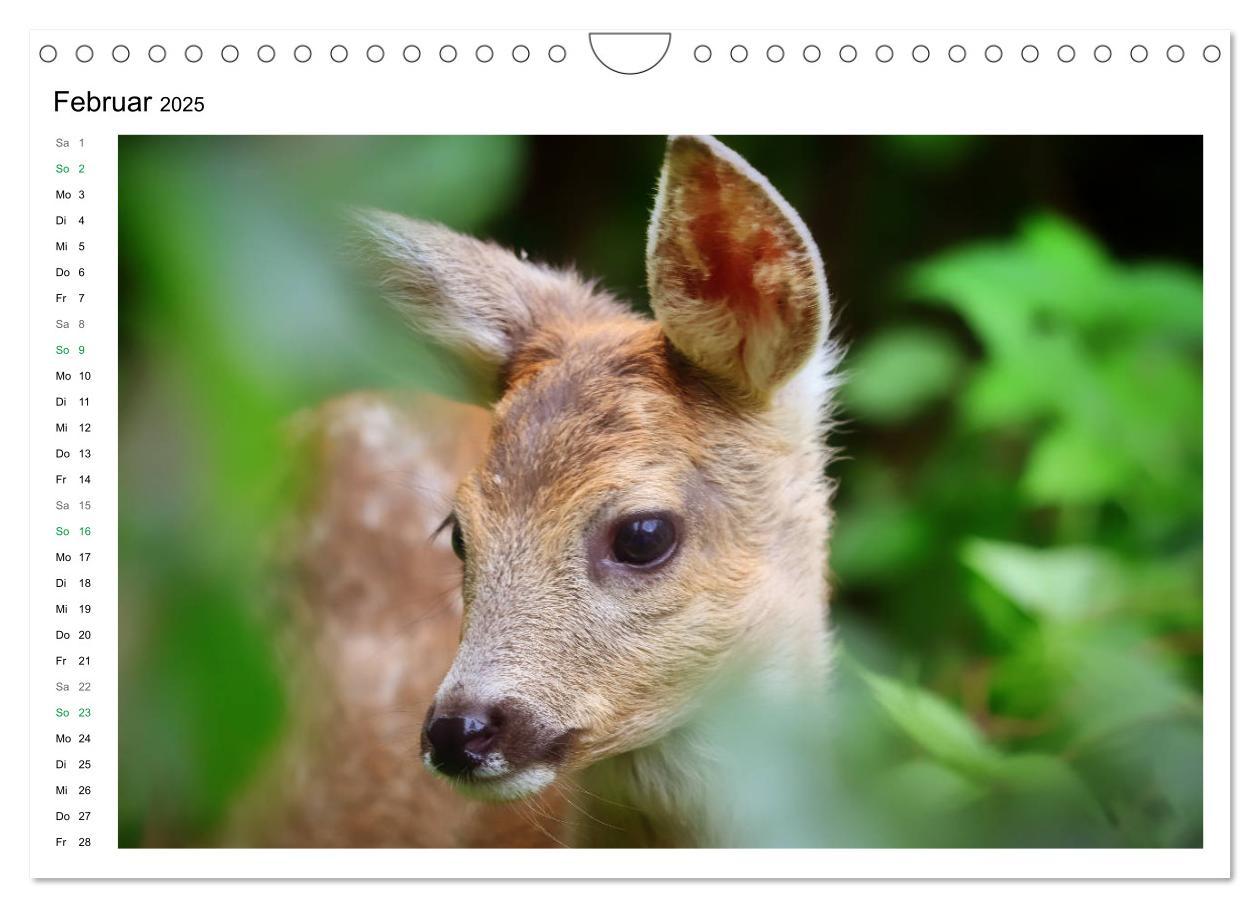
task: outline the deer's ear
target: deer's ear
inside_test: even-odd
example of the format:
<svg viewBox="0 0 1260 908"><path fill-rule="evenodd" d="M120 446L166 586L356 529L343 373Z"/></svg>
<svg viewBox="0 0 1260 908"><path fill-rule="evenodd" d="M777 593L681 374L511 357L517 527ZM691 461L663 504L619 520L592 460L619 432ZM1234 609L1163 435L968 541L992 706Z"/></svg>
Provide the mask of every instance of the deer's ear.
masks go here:
<svg viewBox="0 0 1260 908"><path fill-rule="evenodd" d="M801 369L824 346L829 318L829 302L820 258L810 235L797 214L767 181L734 152L712 138L683 136L670 138L649 236L647 266L652 308L670 342L688 359L746 394L764 399Z"/></svg>
<svg viewBox="0 0 1260 908"><path fill-rule="evenodd" d="M525 337L534 329L543 310L560 306L556 299L577 284L566 275L524 262L508 251L438 225L370 209L356 213L368 267L387 297L419 331L456 353L475 373L494 374L507 362Z"/></svg>

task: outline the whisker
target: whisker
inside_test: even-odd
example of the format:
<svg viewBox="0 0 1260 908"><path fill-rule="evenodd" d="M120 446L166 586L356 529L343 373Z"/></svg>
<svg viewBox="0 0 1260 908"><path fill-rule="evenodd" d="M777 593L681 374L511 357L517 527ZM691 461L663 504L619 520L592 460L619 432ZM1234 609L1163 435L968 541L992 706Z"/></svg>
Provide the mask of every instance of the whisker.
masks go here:
<svg viewBox="0 0 1260 908"><path fill-rule="evenodd" d="M571 847L566 843L558 838L539 821L536 813L531 812L529 801L523 802L508 802L511 809L534 828L553 842L559 847L564 848Z"/></svg>
<svg viewBox="0 0 1260 908"><path fill-rule="evenodd" d="M574 810L580 813L592 821L611 830L622 832L626 829L620 826L614 825L595 816L583 808L577 803L569 798L563 786L564 782L556 785L557 794Z"/></svg>
<svg viewBox="0 0 1260 908"><path fill-rule="evenodd" d="M574 790L593 799L618 808L629 811L637 811L637 808L627 804L621 803L600 795L582 786L573 780L567 780L566 784L570 785Z"/></svg>

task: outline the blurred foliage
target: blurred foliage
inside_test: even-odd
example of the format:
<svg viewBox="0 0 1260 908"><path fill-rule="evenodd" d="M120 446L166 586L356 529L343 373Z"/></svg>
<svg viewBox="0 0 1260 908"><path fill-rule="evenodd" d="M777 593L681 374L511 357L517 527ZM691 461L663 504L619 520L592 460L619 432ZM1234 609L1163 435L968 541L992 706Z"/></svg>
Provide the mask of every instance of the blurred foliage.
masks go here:
<svg viewBox="0 0 1260 908"><path fill-rule="evenodd" d="M964 244L911 267L904 283L906 298L956 312L979 351L970 358L953 338L911 323L891 326L860 347L848 363L853 378L841 396L857 434L864 427L928 422L938 428L909 464L870 464L844 481L863 486L837 516L832 562L845 604L845 582L900 600L905 614L936 614L957 616L954 635L933 640L910 630L905 650L884 641L869 657L893 674L875 675L850 656L842 674L865 691L906 749L901 757L862 768L865 776L912 808L903 831L935 844L1196 845L1201 839L1201 490L1202 468L1201 288L1196 272L1168 265L1116 263L1089 234L1060 217L1041 213L1026 220L1012 239ZM940 804L939 829L919 814L925 804Z"/></svg>
<svg viewBox="0 0 1260 908"><path fill-rule="evenodd" d="M364 387L422 387L461 398L473 392L440 353L400 330L396 316L367 298L345 269L345 206L387 204L468 228L505 206L523 164L520 139L437 138L429 141L305 139L295 160L292 141L135 138L122 139L120 208L121 496L122 641L120 839L124 845L198 843L215 826L283 729L282 675L271 644L280 624L267 607L270 591L265 559L269 530L288 498L283 424L295 411L341 391Z"/></svg>
<svg viewBox="0 0 1260 908"><path fill-rule="evenodd" d="M1202 836L1202 462L1200 146L1182 138L782 137L731 140L795 203L814 231L839 297L847 357L832 562L839 647L834 694L815 706L758 703L746 692L712 718L738 758L726 769L745 795L732 837L744 845L1198 846ZM120 834L123 845L202 844L283 731L286 711L262 540L286 498L282 422L297 409L353 387L420 387L459 397L471 392L439 352L399 331L395 317L345 274L345 208L383 206L528 249L534 259L575 264L643 306L642 241L662 142L654 137L125 138L120 141L120 243L122 684Z"/></svg>

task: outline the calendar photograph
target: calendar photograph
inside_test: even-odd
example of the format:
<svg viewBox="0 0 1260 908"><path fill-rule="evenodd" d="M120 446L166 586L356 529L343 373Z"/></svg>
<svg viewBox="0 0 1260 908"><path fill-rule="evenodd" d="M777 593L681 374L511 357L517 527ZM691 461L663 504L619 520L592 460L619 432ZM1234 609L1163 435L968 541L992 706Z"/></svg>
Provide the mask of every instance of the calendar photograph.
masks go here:
<svg viewBox="0 0 1260 908"><path fill-rule="evenodd" d="M1204 847L1204 145L1202 135L119 135L118 140L118 845L123 848L821 848L1196 849Z"/></svg>

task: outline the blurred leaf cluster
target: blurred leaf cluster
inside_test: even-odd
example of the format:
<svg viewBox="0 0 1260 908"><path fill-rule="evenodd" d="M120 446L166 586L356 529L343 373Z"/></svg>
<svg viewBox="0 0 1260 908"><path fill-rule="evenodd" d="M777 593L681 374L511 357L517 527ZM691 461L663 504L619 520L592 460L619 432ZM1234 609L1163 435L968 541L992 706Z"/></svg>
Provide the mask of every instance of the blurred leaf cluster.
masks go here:
<svg viewBox="0 0 1260 908"><path fill-rule="evenodd" d="M903 285L904 323L890 325L854 352L842 401L851 419L847 432L917 433L900 459L840 465L847 495L838 511L832 550L841 638L849 642L840 675L853 702L840 726L852 733L854 716L867 715L884 745L877 760L857 759L860 774L905 803L907 822L887 834L933 844L1191 846L1201 841L1202 454L1201 287L1197 273L1174 265L1118 263L1089 235L1063 218L1043 213L1026 220L1013 238L950 249L910 268ZM924 307L942 307L954 318L942 327L925 327ZM854 748L842 732L837 758L853 772ZM881 617L875 621L848 605L876 601ZM875 811L887 821L897 809Z"/></svg>
<svg viewBox="0 0 1260 908"><path fill-rule="evenodd" d="M275 641L283 628L267 563L269 541L293 491L283 427L295 412L338 393L365 387L423 388L459 398L471 392L439 352L399 329L397 316L368 296L346 268L347 207L386 204L470 230L504 209L520 181L522 142L518 138L438 137L422 142L399 139L267 139L127 137L120 158L120 279L121 543L120 841L125 845L199 844L212 833L283 732L288 707Z"/></svg>
<svg viewBox="0 0 1260 908"><path fill-rule="evenodd" d="M1045 212L1083 208L1110 225L1104 236L1143 248L1168 227L1112 212L1112 196L1133 184L1125 205L1162 202L1148 187L1199 186L1196 152L1181 145L1000 137L774 137L732 139L798 206L817 237L842 304L849 378L838 399L844 414L832 560L839 655L834 695L815 709L742 700L714 719L741 759L732 768L748 816L731 828L738 844L1192 846L1201 840L1202 417L1200 276L1192 267L1119 258L1073 220ZM287 497L283 423L294 411L345 390L369 387L422 388L459 397L469 392L440 352L400 332L394 316L345 273L345 209L380 205L524 248L537 260L575 263L643 306L643 231L662 142L656 137L166 137L120 139L121 579L120 842L129 845L204 844L283 733L289 709L274 644L278 628L263 541ZM1093 180L1102 184L1076 199L1043 189Z"/></svg>

